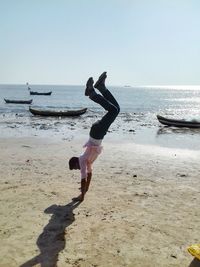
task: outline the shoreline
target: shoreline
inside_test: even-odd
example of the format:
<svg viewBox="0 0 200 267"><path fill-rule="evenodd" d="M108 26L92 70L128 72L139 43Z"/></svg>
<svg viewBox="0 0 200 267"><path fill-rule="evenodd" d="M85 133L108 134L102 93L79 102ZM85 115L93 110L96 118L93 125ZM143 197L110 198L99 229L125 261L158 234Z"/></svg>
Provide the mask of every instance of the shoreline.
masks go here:
<svg viewBox="0 0 200 267"><path fill-rule="evenodd" d="M197 153L200 151L200 147L199 140L200 130L198 129L193 130L184 128L185 129L159 127L158 129L145 127L138 129L123 129L120 131L116 128L110 130L108 134L105 137L103 142L111 142L115 143L119 142L124 144L129 143L137 146L154 147L158 150L167 149L175 150L192 151ZM88 133L89 131L87 127L83 125L78 126L72 122L67 125L62 129L53 128L49 128L48 124L38 124L40 129L32 128L24 128L22 129L11 125L11 126L1 128L1 135L0 139L17 139L24 138L26 139L31 138L55 140L55 142L61 142L64 140L71 140L75 139L79 140L81 138L86 142L89 135Z"/></svg>
<svg viewBox="0 0 200 267"><path fill-rule="evenodd" d="M37 137L33 138L0 139L1 196L0 219L1 226L0 230L1 243L0 256L1 260L0 267L32 266L31 263L57 264L58 267L93 266L103 267L107 266L148 267L156 266L165 267L192 267L193 258L187 251L187 247L194 243L199 243L198 219L200 215L198 202L199 196L199 151L178 150L125 143L116 142L111 136L103 141L104 150L95 163L91 187L84 201L77 206L71 203L71 198L79 194L80 176L78 171L68 171L68 158L74 155L78 155L83 151L82 146L86 140L84 135L61 141Z"/></svg>
<svg viewBox="0 0 200 267"><path fill-rule="evenodd" d="M186 149L196 151L200 151L200 145L199 141L200 133L199 129L180 128L170 127L165 127L159 123L154 113L145 113L141 112L135 113L121 112L111 127L108 134L106 135L105 140L112 141L112 139L122 142L126 140L135 144L138 144L151 146L166 147L174 149ZM88 109L88 113L76 118L70 117L43 117L30 115L28 111L20 113L5 113L0 114L0 125L1 137L25 137L23 138L29 137L54 138L58 140L71 139L75 136L82 135L87 137L92 124L101 117L105 113L99 110Z"/></svg>

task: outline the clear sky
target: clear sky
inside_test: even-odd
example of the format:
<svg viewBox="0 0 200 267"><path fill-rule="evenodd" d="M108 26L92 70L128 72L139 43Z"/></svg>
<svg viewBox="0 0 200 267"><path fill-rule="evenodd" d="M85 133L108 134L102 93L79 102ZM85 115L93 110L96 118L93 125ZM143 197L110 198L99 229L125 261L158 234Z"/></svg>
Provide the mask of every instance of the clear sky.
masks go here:
<svg viewBox="0 0 200 267"><path fill-rule="evenodd" d="M110 85L200 85L200 0L0 0L0 83L15 83L46 84L84 84L86 79L90 76L97 78L99 74L105 70L108 71Z"/></svg>

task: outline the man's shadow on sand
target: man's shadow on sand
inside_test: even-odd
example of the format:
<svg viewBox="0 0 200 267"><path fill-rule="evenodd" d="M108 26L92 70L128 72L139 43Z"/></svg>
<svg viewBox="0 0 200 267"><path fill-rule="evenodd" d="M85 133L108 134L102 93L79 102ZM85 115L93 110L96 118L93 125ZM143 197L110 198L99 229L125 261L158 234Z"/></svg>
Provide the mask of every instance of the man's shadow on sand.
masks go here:
<svg viewBox="0 0 200 267"><path fill-rule="evenodd" d="M65 229L75 221L73 210L82 202L71 202L64 206L60 206L55 204L47 208L43 213L52 214L52 216L48 224L44 227L43 231L38 238L36 244L40 250L40 254L29 260L25 263L19 266L22 267L31 267L40 264L41 267L56 267L58 259L59 254L65 247Z"/></svg>
<svg viewBox="0 0 200 267"><path fill-rule="evenodd" d="M196 258L195 257L188 267L200 267L200 260L199 260Z"/></svg>

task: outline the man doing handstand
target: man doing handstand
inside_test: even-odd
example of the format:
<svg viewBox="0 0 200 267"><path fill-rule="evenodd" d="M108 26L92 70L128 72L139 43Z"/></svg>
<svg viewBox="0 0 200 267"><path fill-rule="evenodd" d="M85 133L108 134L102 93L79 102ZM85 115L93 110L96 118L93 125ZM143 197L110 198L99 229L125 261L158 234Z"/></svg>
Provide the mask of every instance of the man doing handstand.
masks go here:
<svg viewBox="0 0 200 267"><path fill-rule="evenodd" d="M79 169L81 173L81 194L73 200L79 201L83 201L85 194L88 190L92 176L92 164L96 159L101 152L102 148L101 144L103 139L107 132L110 126L116 118L119 113L120 109L119 105L116 100L107 88L106 89L105 82L107 76L106 72L103 72L93 87L94 82L92 77L89 78L86 84L85 95L90 97L89 98L93 101L97 103L103 107L107 112L102 118L102 119L95 122L90 129L89 138L88 142L83 146L87 148L82 155L78 157L72 157L69 161L69 169L71 170L75 169ZM97 94L94 88L98 89L102 95Z"/></svg>

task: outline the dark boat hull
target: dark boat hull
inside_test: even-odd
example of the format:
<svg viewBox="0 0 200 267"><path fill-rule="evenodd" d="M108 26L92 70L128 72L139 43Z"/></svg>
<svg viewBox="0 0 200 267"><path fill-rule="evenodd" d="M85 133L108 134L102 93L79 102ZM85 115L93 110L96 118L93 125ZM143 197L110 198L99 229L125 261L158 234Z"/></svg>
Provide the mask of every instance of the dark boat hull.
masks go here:
<svg viewBox="0 0 200 267"><path fill-rule="evenodd" d="M32 99L30 100L14 100L4 99L6 103L21 104L31 104L32 103Z"/></svg>
<svg viewBox="0 0 200 267"><path fill-rule="evenodd" d="M87 111L87 108L82 109L78 110L64 110L60 111L54 110L45 110L37 109L30 107L29 106L29 110L33 115L48 116L79 116L83 114Z"/></svg>
<svg viewBox="0 0 200 267"><path fill-rule="evenodd" d="M30 91L30 95L51 95L52 93L52 91L48 92L40 92Z"/></svg>
<svg viewBox="0 0 200 267"><path fill-rule="evenodd" d="M200 121L191 121L179 120L166 118L162 116L158 115L157 114L157 118L159 122L165 125L170 126L179 127L196 128L200 128Z"/></svg>

